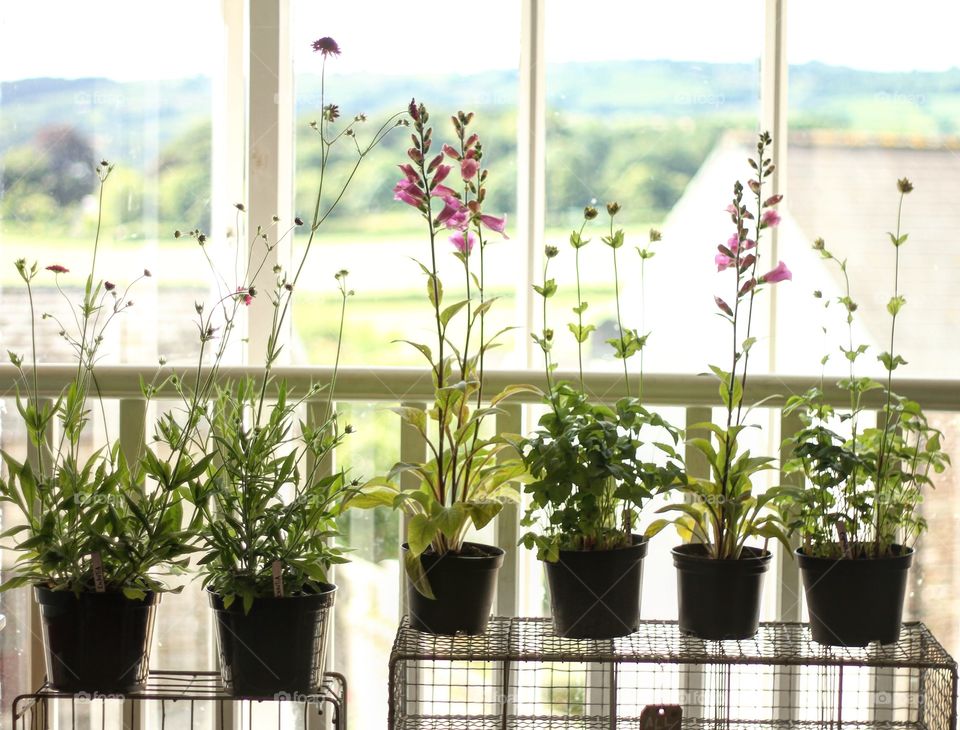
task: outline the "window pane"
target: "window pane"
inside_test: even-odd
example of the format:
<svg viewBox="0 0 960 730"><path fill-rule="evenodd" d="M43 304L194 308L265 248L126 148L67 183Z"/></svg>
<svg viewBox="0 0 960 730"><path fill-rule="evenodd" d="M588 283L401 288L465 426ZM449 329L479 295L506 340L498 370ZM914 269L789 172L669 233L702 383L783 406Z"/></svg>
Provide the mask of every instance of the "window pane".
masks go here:
<svg viewBox="0 0 960 730"><path fill-rule="evenodd" d="M886 305L894 293L896 256L901 258L897 293L907 301L897 317L895 349L909 364L896 370L895 377L955 377L958 346L956 332L956 280L960 272L954 233L960 226L955 190L960 189L960 80L954 38L960 15L957 6L926 0L912 4L905 14L902 6L888 0L869 4L869 32L849 38L850 22L863 23L861 3L791 2L788 24L790 126L786 217L781 245L795 272L794 286L784 290L780 305L779 370L819 373L819 357L829 352L828 377L835 378L846 372L846 362L837 348L848 336L842 311L824 312L810 294L820 289L826 301L846 292L842 273L810 249L810 242L820 236L838 258L846 259L853 299L857 304L852 341L870 348L857 362L858 375L884 375L876 356L890 348L890 319ZM931 526L914 561L907 604L909 617L925 621L950 652L960 651L960 628L949 598L955 595L958 546L952 536L958 514L954 471L932 476L936 488L925 491L921 514ZM912 181L916 189L903 200L901 231L910 237L897 251L887 236L898 228L899 177ZM944 430L947 448L956 441L957 418L949 414L929 414L931 424ZM831 330L825 338L820 329L825 323Z"/></svg>
<svg viewBox="0 0 960 730"><path fill-rule="evenodd" d="M417 17L438 17L449 12L447 5L435 0L413 12L408 7L367 1L348 5L295 2L292 41L296 75L296 211L308 224L314 208L320 171L320 136L308 123L319 119L321 56L312 51L311 42L328 33L337 40L343 55L327 58L326 102L339 105L339 127L362 112L369 120L357 127L357 138L363 145L389 115L405 111L412 97L427 104L434 128L433 153L454 137L450 117L459 110L476 112L472 126L484 144L484 166L490 169L485 212L508 215L508 241L495 234L485 255L487 293L505 297L491 309L490 325L515 324L516 259L525 248L512 226L516 205L516 109L519 50L519 7L508 0L497 0L470 18L470 38L483 38L481 53L464 46L464 35L432 34L428 42L428 64L420 60L421 29ZM391 343L398 338L430 342L431 308L426 300L423 275L412 257L429 264L430 252L424 223L413 208L393 200L392 188L402 175L396 165L409 161L410 130L396 129L364 160L339 206L319 231L294 307L295 329L303 346L297 356L302 363L332 364L338 323L335 272L347 268L356 297L351 300L342 362L349 364L422 365L422 356L407 345ZM438 264L450 304L462 296L465 281L462 265L452 256L453 246L443 237L438 244ZM332 200L357 158L348 139L328 165L325 198ZM491 352L491 361L505 362L515 350L509 336L503 348ZM295 261L307 238L301 229L295 243ZM356 18L365 14L377 17L374 23L357 23ZM456 188L460 183L453 173L446 182Z"/></svg>
<svg viewBox="0 0 960 730"><path fill-rule="evenodd" d="M551 302L552 327L557 331L555 357L562 369L577 368L576 342L567 329L576 300L573 250L567 242L571 230L582 225L584 205L598 205L601 214L583 233L593 241L580 251L582 295L590 304L583 321L598 328L584 348L584 367L620 368L605 340L615 335L616 321L611 250L598 240L609 230L605 203L616 199L622 208L615 221L626 230L627 244L617 252L623 325L652 333L644 364L646 371L700 373L721 343L722 329L713 314L716 245L729 237L729 217L724 214L735 178L747 176L746 154L731 154L734 145L752 143L759 116L759 58L762 50L762 2L746 2L735 13L727 6L700 0L656 4L603 1L591 3L589 14L579 4L550 3L546 17L547 97L547 242L561 247L553 266L560 292ZM645 286L640 288L641 265L634 246L646 244L650 227L662 228L663 241L654 246L655 257L646 264Z"/></svg>

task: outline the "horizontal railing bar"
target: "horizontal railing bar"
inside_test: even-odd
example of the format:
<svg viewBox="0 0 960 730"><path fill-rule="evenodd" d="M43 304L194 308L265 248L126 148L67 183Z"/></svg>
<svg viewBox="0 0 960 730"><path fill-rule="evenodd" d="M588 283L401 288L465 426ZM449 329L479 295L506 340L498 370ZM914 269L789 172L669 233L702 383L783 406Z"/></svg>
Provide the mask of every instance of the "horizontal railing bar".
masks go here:
<svg viewBox="0 0 960 730"><path fill-rule="evenodd" d="M342 367L337 380L336 400L341 401L381 401L432 400L433 391L430 373L427 369L390 367ZM663 406L720 406L717 381L712 375L648 374L644 378L644 403ZM145 368L140 365L99 366L95 373L104 398L135 398L140 396L140 377L153 381L175 372L189 382L195 381L197 371L186 368ZM927 411L960 411L960 379L935 379L897 378L894 384L895 392L920 402ZM755 375L749 379L745 402L751 404L774 399L764 405L780 407L790 395L801 393L820 383L820 377L765 375ZM273 369L274 378L285 380L294 391L302 393L314 383L328 384L332 371L330 367L278 367ZM588 395L599 401L614 400L624 394L623 375L613 372L591 372L583 374ZM493 370L487 369L485 390L490 396L509 384L526 383L545 389L544 373L536 370ZM75 365L41 365L38 369L38 386L42 397L54 397L75 374ZM12 365L0 365L0 395L13 395L17 372ZM841 408L849 402L849 394L828 380L824 386L826 402ZM220 381L247 376L260 377L263 368L252 367L221 367ZM872 392L864 395L864 406L876 408L882 405L879 394ZM554 380L578 381L579 375L575 371L557 371ZM535 393L518 393L514 402L534 403L540 401ZM631 391L637 393L639 377L631 377ZM326 398L322 392L314 398Z"/></svg>

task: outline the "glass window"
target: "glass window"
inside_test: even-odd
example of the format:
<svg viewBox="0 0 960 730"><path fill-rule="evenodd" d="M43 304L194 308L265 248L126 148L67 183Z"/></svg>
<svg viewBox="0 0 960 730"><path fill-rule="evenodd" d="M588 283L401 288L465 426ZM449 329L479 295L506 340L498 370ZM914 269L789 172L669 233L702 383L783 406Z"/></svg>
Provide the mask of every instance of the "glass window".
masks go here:
<svg viewBox="0 0 960 730"><path fill-rule="evenodd" d="M956 279L960 271L954 233L960 225L954 192L960 187L960 88L953 31L960 22L960 8L931 0L911 4L909 12L886 0L869 5L869 32L859 33L853 43L848 33L851 23L863 24L862 5L815 0L791 4L788 16L789 104L790 127L786 211L781 246L795 273L795 286L781 291L778 357L780 371L818 373L819 359L828 349L834 353L826 370L832 375L844 372L845 360L836 348L847 335L840 311L829 318L830 337L821 334L824 318L810 294L816 289L829 299L843 294L844 281L836 266L825 265L809 244L819 236L838 257L847 260L853 299L858 304L854 340L871 348L857 363L862 375L884 374L876 355L889 349L890 317L885 306L894 292L896 250L887 237L898 226L898 179L907 177L915 188L903 201L901 226L910 237L900 250L899 294L907 299L896 324L896 349L909 364L896 370L895 378L954 377L958 342L947 334L956 330ZM908 611L928 624L950 652L960 650L960 628L946 598L955 594L958 544L949 525L957 516L953 471L935 478L936 488L926 491L922 513L931 525L913 566ZM955 414L930 414L932 424L946 431L948 449L958 425Z"/></svg>
<svg viewBox="0 0 960 730"><path fill-rule="evenodd" d="M0 9L0 340L5 349L30 356L30 335L27 293L12 264L20 256L40 264L34 290L37 315L48 312L69 324L72 316L46 266L58 264L71 270L59 277L64 292L78 302L90 266L93 241L100 226L96 276L115 283L119 291L140 277L128 296L135 304L113 321L101 350L106 362L153 366L162 355L172 362L195 362L194 301L207 299L209 275L202 254L191 239L174 240L173 230L212 229L214 91L223 87L224 29L220 2L179 0L152 6L107 0L95 7L66 3L5 3ZM154 654L155 667L210 667L205 602L196 583L181 595L164 597ZM31 597L26 589L0 595L0 608L8 623L0 635L0 700L6 718L13 696L29 690L24 650L29 646ZM40 363L68 362L72 355L51 320L37 321ZM25 439L6 383L0 446L23 458ZM116 165L104 186L102 219L98 220L99 183L94 169L102 159ZM100 727L98 707L78 707L78 719ZM117 406L110 404L105 414L115 439ZM88 447L103 439L99 416ZM4 530L12 517L6 509L2 516Z"/></svg>

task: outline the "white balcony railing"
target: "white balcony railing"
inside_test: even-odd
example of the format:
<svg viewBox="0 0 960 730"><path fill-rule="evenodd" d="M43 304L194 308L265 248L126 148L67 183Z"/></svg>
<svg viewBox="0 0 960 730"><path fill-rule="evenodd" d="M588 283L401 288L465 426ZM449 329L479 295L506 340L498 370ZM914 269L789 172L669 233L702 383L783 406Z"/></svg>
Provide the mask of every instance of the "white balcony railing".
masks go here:
<svg viewBox="0 0 960 730"><path fill-rule="evenodd" d="M337 403L396 403L425 408L433 396L430 376L427 370L407 368L352 368L341 369L337 380ZM137 439L151 430L144 427L148 412L140 390L140 376L152 380L158 369L135 366L106 366L97 368L97 381L103 399L118 402L120 446L129 454L137 453ZM655 374L644 377L644 401L651 406L683 408L685 424L710 421L713 408L720 406L717 383L712 376ZM781 433L791 433L799 424L780 410L787 397L819 383L819 378L759 375L751 377L745 398L750 405L777 395L761 404L771 425L767 442L771 454L778 455ZM505 510L495 523L495 541L508 551L500 575L495 612L500 615L516 615L520 604L520 554L516 548L519 530L519 511L515 508ZM960 380L897 379L894 390L921 403L928 412L960 413ZM781 620L801 621L801 587L797 567L792 557L780 551L775 615ZM520 393L497 418L496 426L499 431L522 432L532 424L527 408L538 403L536 394ZM332 370L319 367L280 367L274 370L275 377L286 380L295 392L306 392L312 383L328 383ZM595 399L613 401L625 393L623 377L617 373L593 373L585 375L585 388ZM55 398L76 372L71 366L45 365L39 368L38 390L41 398ZM487 392L492 394L510 383L529 383L544 388L543 372L522 370L499 370L487 372ZM399 459L414 460L425 457L425 446L415 430L403 427L397 418L396 429ZM29 625L34 628L30 649L30 683L37 687L43 676L38 617L32 614ZM10 365L0 366L0 395L12 399L17 373ZM262 369L254 367L224 367L219 374L222 379L262 375ZM828 377L825 398L841 409L848 403L848 394L832 385ZM693 474L702 475L705 467L696 451L687 450L688 467ZM306 420L320 415L321 409L307 406ZM573 372L559 372L556 377L573 381L579 377ZM187 380L196 377L196 370L176 369ZM634 394L640 381L631 384ZM326 396L320 393L318 403ZM868 406L879 407L879 401Z"/></svg>

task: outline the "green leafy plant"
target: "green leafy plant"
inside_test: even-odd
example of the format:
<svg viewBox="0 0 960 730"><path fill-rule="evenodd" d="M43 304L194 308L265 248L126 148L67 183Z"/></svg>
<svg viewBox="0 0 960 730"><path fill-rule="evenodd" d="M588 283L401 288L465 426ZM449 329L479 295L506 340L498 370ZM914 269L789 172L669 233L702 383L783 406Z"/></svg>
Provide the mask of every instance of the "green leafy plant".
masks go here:
<svg viewBox="0 0 960 730"><path fill-rule="evenodd" d="M82 301L76 305L62 288L61 277L70 271L59 264L45 267L56 277L56 285L72 315L64 322L54 314L42 313L42 319L54 321L76 360L76 370L70 382L51 403L40 397L37 356L37 328L34 304L34 281L39 274L38 264L19 259L15 266L26 287L31 315L31 363L25 367L22 355L7 352L18 373L16 404L36 457L21 463L5 452L1 455L7 472L0 480L0 500L13 504L25 521L6 530L2 536L9 548L18 553L13 576L0 587L0 591L29 584L73 592L123 592L128 598L142 598L146 592L170 590L169 579L184 571L191 550L189 528L183 524L183 496L201 473L193 469L168 474L165 480L148 485L141 452L129 462L118 441L111 439L96 377L96 367L107 330L113 321L134 305L128 294L137 280L151 276L147 269L123 291L112 282L97 279L96 267L99 248L104 185L114 167L103 160L96 168L99 185L100 210L89 271L84 284ZM105 446L84 457L83 439L90 431L93 408L102 414Z"/></svg>
<svg viewBox="0 0 960 730"><path fill-rule="evenodd" d="M689 438L689 443L705 456L710 468L710 476L704 479L690 478L679 487L679 493L691 499L661 508L660 513L677 513L674 517L657 520L647 530L648 537L674 523L683 538L703 543L710 557L716 559L738 559L747 541L752 538L776 539L788 545L779 514L771 507L785 495L786 487L775 487L758 494L754 489L754 478L760 472L771 468L771 457L752 455L749 449L741 450L740 437L748 427L749 408L744 408L750 352L757 340L752 331L755 297L764 286L791 279L792 275L783 262L765 274L759 275L761 233L781 222L776 207L783 196L763 192L765 182L776 167L767 152L773 141L768 133L761 133L756 148L756 156L747 160L755 175L747 184L753 196L753 211L744 200L744 186L738 181L734 184L733 199L727 209L736 230L726 243L719 245L715 260L719 272L732 271L732 285L729 301L719 296L714 297L719 316L730 325L732 347L729 371L711 364L710 368L719 381L719 395L726 412L725 424L703 423L688 426L688 431L708 431L710 436Z"/></svg>
<svg viewBox="0 0 960 730"><path fill-rule="evenodd" d="M555 280L549 277L549 262L560 253L554 245L546 248L542 283L533 288L543 301L543 329L532 337L542 351L549 392L544 400L550 409L540 418L537 430L522 443L524 458L532 479L524 488L531 499L522 524L537 528L524 534L520 543L529 549L536 549L539 559L557 561L561 550L606 550L631 546L640 511L648 498L683 478L676 447L681 433L661 417L643 407L641 398L631 398L627 360L644 349L648 336L622 326L617 250L623 246L626 237L622 229L614 230L614 218L621 208L615 201L607 205L611 232L601 240L612 250L618 338L608 340L617 359L622 359L628 396L611 405L591 403L584 389L582 347L595 327L583 322L588 303L582 299L580 283L580 250L590 241L582 235L587 222L597 217L596 208L585 207L583 224L569 235L574 252L577 289L576 321L567 325L578 345L579 389L566 382L553 382L552 350L554 333L547 320L548 301L559 291ZM647 247L637 249L643 263L652 256L652 244L660 239L659 231L651 230ZM642 453L648 445L665 457L662 466Z"/></svg>
<svg viewBox="0 0 960 730"><path fill-rule="evenodd" d="M431 155L433 132L426 107L411 100L409 111L413 129L410 162L400 165L405 177L394 188L395 199L414 207L427 224L430 264L417 262L426 279L426 290L437 340L431 345L404 340L422 354L429 364L435 394L432 407L426 411L402 406L392 409L425 440L430 456L425 462L397 463L387 475L371 479L353 504L362 507L389 506L404 510L409 516L404 567L414 586L426 597L434 597L419 557L428 550L435 554L462 553L469 528L481 529L500 512L505 502L516 499L515 482L526 473L522 462L514 452L519 436L507 434L483 435L484 421L501 412L500 403L521 390L540 392L530 386L513 385L491 396L484 389L484 357L510 327L489 335L485 326L486 315L497 298L486 296L484 258L488 231L504 235L505 219L482 212L488 176L479 135L468 132L474 113L459 112L452 118L456 139L454 145L444 144L441 152ZM446 231L451 231L452 252L464 269L465 295L451 304L444 304L445 289L438 275L438 247ZM454 169L463 186L457 191L443 184ZM416 480L414 488L404 488L399 479L406 473Z"/></svg>
<svg viewBox="0 0 960 730"><path fill-rule="evenodd" d="M821 258L837 267L844 280L843 295L823 301L826 308L835 302L844 312L848 343L840 347L849 371L837 386L849 394L849 409L839 412L825 401L822 373L820 386L789 399L785 411L798 414L803 426L785 442L794 455L784 468L789 473L802 474L806 487L793 492L781 508L790 530L800 536L804 553L818 558L874 558L894 556L900 547L912 547L928 525L919 512L924 487L934 487L929 473L942 473L951 460L941 447L942 432L931 426L918 403L893 392L893 372L906 361L895 349L896 320L906 301L899 289L900 253L909 236L901 231L902 200L914 188L906 178L898 180L899 199L896 232L888 234L895 251L894 290L886 308L890 318L889 349L876 357L887 372L884 381L856 375L856 363L868 350L867 344L854 344L853 323L858 306L852 297L847 261L839 259L820 238L813 243ZM882 404L876 427L863 428L864 395ZM820 360L825 368L829 353Z"/></svg>
<svg viewBox="0 0 960 730"><path fill-rule="evenodd" d="M283 349L282 337L297 286L320 229L343 199L358 168L394 127L402 124L399 113L390 117L361 145L357 132L367 119L362 113L343 124L338 107L321 96L322 118L309 126L319 135L321 150L317 190L307 241L300 256L289 270L280 265L273 266L273 283L266 295L273 312L264 355L263 372L257 377L220 384L219 372L237 316L260 295L253 282L259 279L273 251L304 222L299 217L284 231L277 232L277 216L270 227L257 226L235 269L244 273L239 282L228 283L208 256L219 291L213 306L196 305L200 350L194 377L172 374L156 389L171 388L181 404L158 421L156 440L170 449L170 459L153 465L155 469L174 472L203 465L203 477L188 493L198 516L199 563L204 586L221 595L226 608L239 598L247 612L257 598L317 593L319 584L328 582L330 566L346 561L344 548L338 545L337 519L357 487L343 469L327 474L332 452L353 429L341 424L333 406L348 300L354 293L347 285L347 270L335 274L340 294L339 326L336 355L330 384L314 384L304 393L296 394L272 373ZM346 176L329 181L328 168L339 143L353 150L353 164ZM322 416L316 424L305 423L299 416L309 400L324 403ZM328 58L341 52L332 38L321 38L312 45L323 57L323 72ZM207 235L195 229L189 233L206 253ZM238 203L238 231L245 207ZM211 367L202 368L211 347Z"/></svg>

